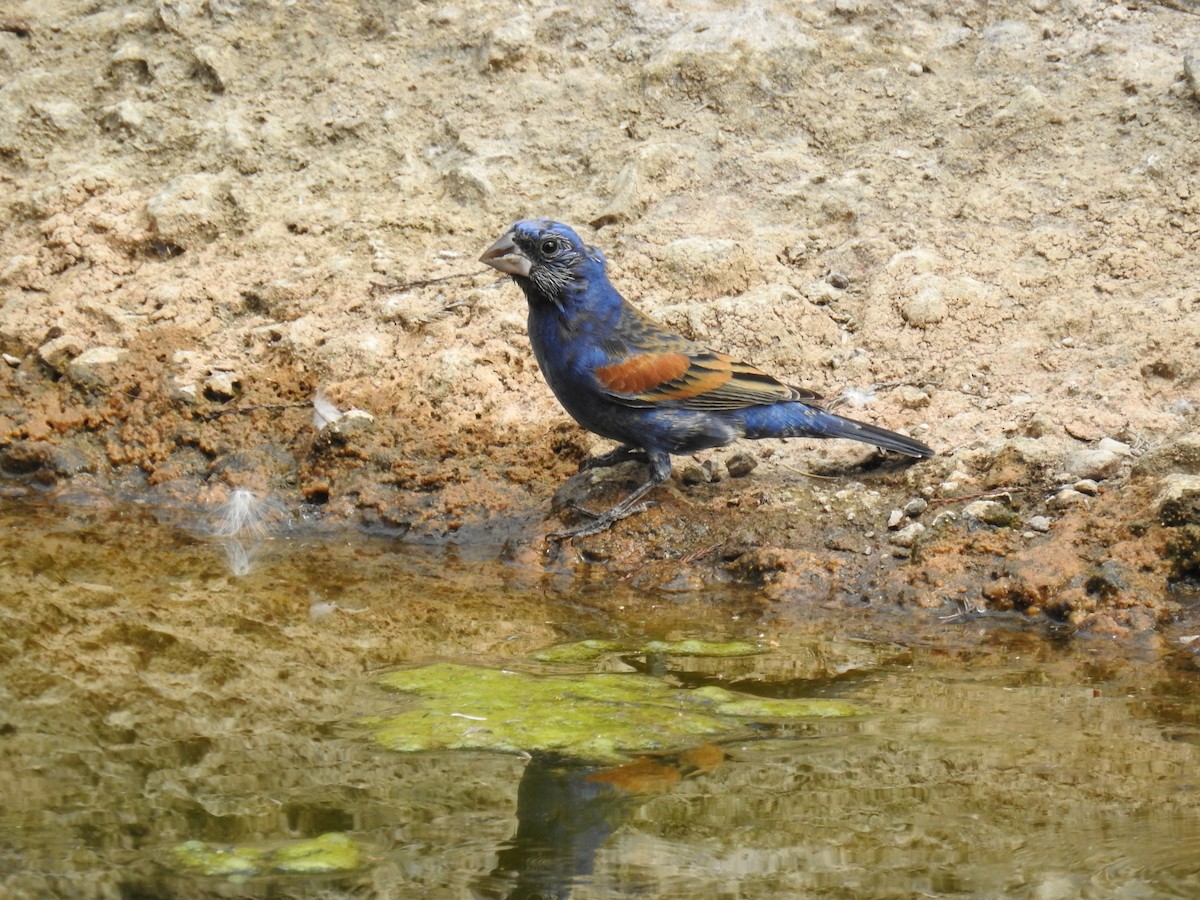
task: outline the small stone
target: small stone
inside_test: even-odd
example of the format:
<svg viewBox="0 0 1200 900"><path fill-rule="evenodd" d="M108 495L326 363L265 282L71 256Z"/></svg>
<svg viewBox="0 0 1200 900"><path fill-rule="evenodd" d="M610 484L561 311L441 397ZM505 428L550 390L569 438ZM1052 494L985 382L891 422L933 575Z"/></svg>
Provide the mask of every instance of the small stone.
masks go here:
<svg viewBox="0 0 1200 900"><path fill-rule="evenodd" d="M43 344L37 351L40 359L58 373L65 374L67 366L71 359L83 352L84 346L83 341L74 335L63 334Z"/></svg>
<svg viewBox="0 0 1200 900"><path fill-rule="evenodd" d="M527 14L507 17L502 25L491 30L487 39L482 43L479 53L480 70L484 71L506 69L522 59L530 48L536 44L534 22Z"/></svg>
<svg viewBox="0 0 1200 900"><path fill-rule="evenodd" d="M163 239L184 248L210 242L222 234L234 230L239 211L235 201L229 176L209 173L192 173L178 176L170 181L155 195L147 201L146 209L158 235Z"/></svg>
<svg viewBox="0 0 1200 900"><path fill-rule="evenodd" d="M224 402L231 400L240 394L241 390L240 378L236 373L229 371L217 371L204 381L204 394L208 399Z"/></svg>
<svg viewBox="0 0 1200 900"><path fill-rule="evenodd" d="M706 484L711 482L711 473L701 465L693 463L686 466L681 470L680 475L681 481L687 485L693 485Z"/></svg>
<svg viewBox="0 0 1200 900"><path fill-rule="evenodd" d="M1049 501L1049 505L1053 508L1058 509L1066 509L1074 506L1085 505L1088 501L1087 496L1071 488L1063 488Z"/></svg>
<svg viewBox="0 0 1200 900"><path fill-rule="evenodd" d="M106 106L101 109L100 123L105 129L115 132L140 133L145 131L150 114L153 109L153 104L127 98L114 105Z"/></svg>
<svg viewBox="0 0 1200 900"><path fill-rule="evenodd" d="M1 355L5 363L6 363L11 367L16 367L21 363L21 358L8 353L4 353Z"/></svg>
<svg viewBox="0 0 1200 900"><path fill-rule="evenodd" d="M947 477L945 481L939 484L937 490L942 497L949 498L956 497L962 494L971 492L975 488L971 487L973 480L968 474L959 469L955 469Z"/></svg>
<svg viewBox="0 0 1200 900"><path fill-rule="evenodd" d="M1051 518L1044 516L1038 515L1030 518L1027 523L1030 530L1040 533L1048 533L1051 527Z"/></svg>
<svg viewBox="0 0 1200 900"><path fill-rule="evenodd" d="M1168 475L1164 482L1164 487L1155 501L1155 511L1160 522L1164 525L1173 527L1191 524L1200 524L1200 475L1179 474Z"/></svg>
<svg viewBox="0 0 1200 900"><path fill-rule="evenodd" d="M832 287L839 290L843 290L849 287L850 282L848 277L844 273L833 271L826 276L826 282Z"/></svg>
<svg viewBox="0 0 1200 900"><path fill-rule="evenodd" d="M233 82L236 65L236 57L225 49L215 46L202 44L193 48L192 52L195 62L194 71L199 79L208 84L214 91L224 92Z"/></svg>
<svg viewBox="0 0 1200 900"><path fill-rule="evenodd" d="M1130 457L1133 453L1132 449L1129 444L1110 438L1106 437L1099 442L1098 449L1105 450L1111 452L1123 457Z"/></svg>
<svg viewBox="0 0 1200 900"><path fill-rule="evenodd" d="M739 452L732 455L726 460L725 465L730 477L737 478L743 477L749 474L758 466L758 460L754 455L744 452Z"/></svg>
<svg viewBox="0 0 1200 900"><path fill-rule="evenodd" d="M907 502L903 508L904 514L912 518L916 518L927 510L929 505L925 499L917 497Z"/></svg>
<svg viewBox="0 0 1200 900"><path fill-rule="evenodd" d="M910 409L920 409L929 406L930 402L930 398L929 394L919 388L910 385L906 385L901 387L898 392L900 401L903 408Z"/></svg>
<svg viewBox="0 0 1200 900"><path fill-rule="evenodd" d="M1089 479L1081 479L1072 485L1073 489L1089 496L1095 496L1099 494L1099 486L1096 481Z"/></svg>
<svg viewBox="0 0 1200 900"><path fill-rule="evenodd" d="M949 312L941 289L931 285L920 290L916 295L901 302L900 307L900 313L905 322L914 327L923 329L941 322Z"/></svg>
<svg viewBox="0 0 1200 900"><path fill-rule="evenodd" d="M1024 428L1025 433L1028 437L1035 438L1039 438L1053 434L1057 431L1057 427L1051 417L1045 413L1039 412L1033 414L1026 422Z"/></svg>
<svg viewBox="0 0 1200 900"><path fill-rule="evenodd" d="M926 531L926 527L920 523L914 522L890 535L888 539L891 544L898 547L907 548L912 548Z"/></svg>
<svg viewBox="0 0 1200 900"><path fill-rule="evenodd" d="M905 520L905 515L901 509L893 509L890 514L887 525L889 530L894 530L898 528L901 523Z"/></svg>
<svg viewBox="0 0 1200 900"><path fill-rule="evenodd" d="M966 505L962 510L963 514L967 519L998 527L1006 527L1012 524L1015 515L1007 506L995 500L978 500Z"/></svg>
<svg viewBox="0 0 1200 900"><path fill-rule="evenodd" d="M199 399L199 391L197 385L193 383L177 383L170 393L171 398L180 401L191 404L197 403Z"/></svg>
<svg viewBox="0 0 1200 900"><path fill-rule="evenodd" d="M1065 469L1077 479L1105 480L1119 472L1123 457L1110 448L1099 447L1082 449L1069 454L1065 462Z"/></svg>
<svg viewBox="0 0 1200 900"><path fill-rule="evenodd" d="M67 365L66 372L68 379L77 385L94 388L106 387L111 384L114 369L129 353L124 349L112 347L93 347L74 357Z"/></svg>
<svg viewBox="0 0 1200 900"><path fill-rule="evenodd" d="M357 437L368 434L373 431L375 421L374 417L362 410L353 409L348 411L338 421L327 426L318 433L322 436L327 436L331 443L338 443L347 444Z"/></svg>
<svg viewBox="0 0 1200 900"><path fill-rule="evenodd" d="M952 510L944 510L935 516L930 526L936 529L950 525L957 520L958 516L956 512Z"/></svg>

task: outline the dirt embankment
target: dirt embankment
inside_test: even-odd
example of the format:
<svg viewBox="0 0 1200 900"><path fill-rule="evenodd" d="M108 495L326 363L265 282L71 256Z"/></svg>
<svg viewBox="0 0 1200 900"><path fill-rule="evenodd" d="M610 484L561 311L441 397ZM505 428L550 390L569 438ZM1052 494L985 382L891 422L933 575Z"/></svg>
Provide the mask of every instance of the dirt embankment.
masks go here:
<svg viewBox="0 0 1200 900"><path fill-rule="evenodd" d="M1198 388L1200 363L1200 19L1182 6L1144 3L802 4L533 3L504 10L478 2L400 8L385 2L302 4L176 0L94 4L22 2L0 21L0 221L0 465L12 485L49 485L57 494L151 492L166 501L206 505L238 486L412 535L508 542L510 553L540 566L548 500L585 454L603 446L564 421L530 358L519 292L479 270L474 257L515 218L541 214L572 222L607 253L614 281L631 299L685 334L748 358L785 379L861 405L850 414L914 432L944 454L906 470L876 469L861 448L772 442L735 448L761 463L747 478L727 478L728 450L694 462L645 516L550 556L554 564L598 558L650 586L686 587L717 575L760 580L771 598L1029 609L1102 633L1147 629L1185 611L1200 570ZM558 500L609 502L633 475L618 470L605 488L580 478ZM312 399L319 389L336 407L370 413L316 429Z"/></svg>

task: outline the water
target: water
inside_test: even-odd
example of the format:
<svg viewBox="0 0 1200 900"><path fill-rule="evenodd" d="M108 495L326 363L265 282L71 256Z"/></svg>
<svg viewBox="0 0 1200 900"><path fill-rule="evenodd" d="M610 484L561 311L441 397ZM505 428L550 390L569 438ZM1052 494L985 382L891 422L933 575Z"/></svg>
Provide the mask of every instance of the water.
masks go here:
<svg viewBox="0 0 1200 900"><path fill-rule="evenodd" d="M417 547L340 533L259 540L230 555L229 543L196 537L172 518L133 508L65 512L10 506L0 516L0 786L0 895L7 897L867 897L956 896L1055 897L1200 897L1200 670L1184 645L1075 644L1011 622L936 622L915 615L764 604L750 590L728 587L659 596L642 595L601 567L582 570L498 561L493 551ZM623 643L686 638L757 641L772 652L730 660L612 655L602 662L612 672L636 667L685 688L715 682L756 696L842 698L873 708L871 716L758 725L689 754L662 754L625 769L549 756L471 752L394 753L378 748L354 722L398 707L373 677L391 668L435 661L536 670L532 655L560 642L602 637ZM277 851L323 834L346 835L360 854L350 872L203 876L181 864L179 846Z"/></svg>

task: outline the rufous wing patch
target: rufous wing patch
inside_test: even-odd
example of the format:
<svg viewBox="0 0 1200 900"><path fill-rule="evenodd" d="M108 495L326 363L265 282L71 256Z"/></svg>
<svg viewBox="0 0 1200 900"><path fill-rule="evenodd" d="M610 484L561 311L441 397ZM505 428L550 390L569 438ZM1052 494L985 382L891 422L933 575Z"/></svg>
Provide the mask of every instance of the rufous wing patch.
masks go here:
<svg viewBox="0 0 1200 900"><path fill-rule="evenodd" d="M656 389L683 376L688 370L690 363L689 358L683 353L672 352L655 354L642 354L596 369L596 376L606 389L615 393L627 395L639 395Z"/></svg>
<svg viewBox="0 0 1200 900"><path fill-rule="evenodd" d="M685 378L663 385L654 392L653 398L657 400L678 401L687 400L716 391L730 381L731 373L728 364L718 360L701 366L692 361Z"/></svg>

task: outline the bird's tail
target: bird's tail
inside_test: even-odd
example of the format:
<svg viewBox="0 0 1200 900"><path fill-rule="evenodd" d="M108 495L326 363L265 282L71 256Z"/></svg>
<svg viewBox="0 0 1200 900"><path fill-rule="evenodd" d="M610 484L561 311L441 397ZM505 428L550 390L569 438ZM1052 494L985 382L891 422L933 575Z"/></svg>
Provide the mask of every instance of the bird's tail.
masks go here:
<svg viewBox="0 0 1200 900"><path fill-rule="evenodd" d="M797 437L826 438L840 438L864 442L884 449L919 458L937 455L932 448L914 439L880 427L848 418L798 402L746 408L739 411L746 437L751 439Z"/></svg>

